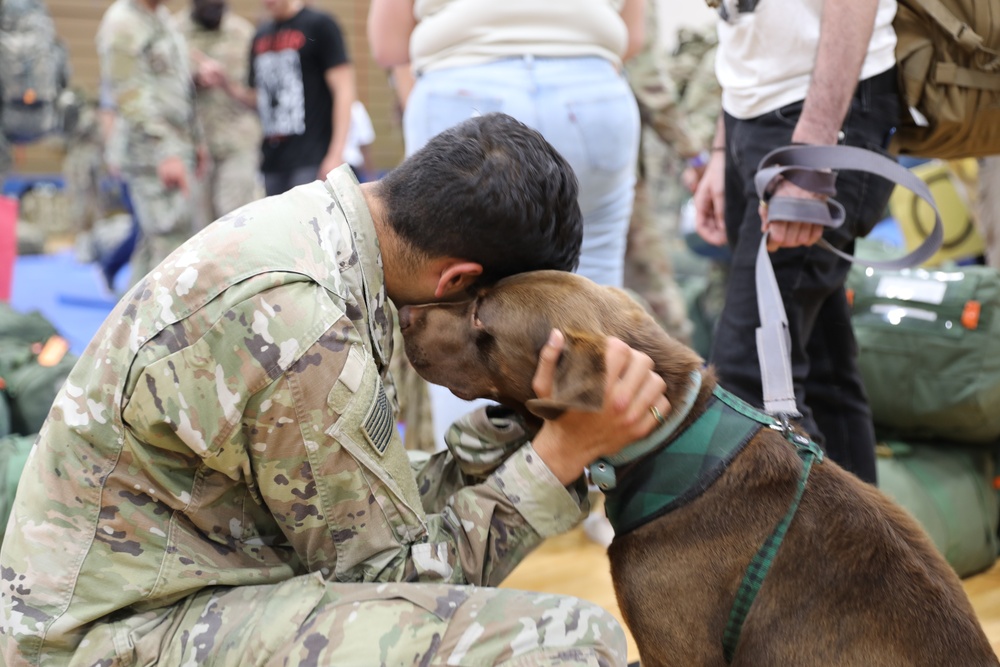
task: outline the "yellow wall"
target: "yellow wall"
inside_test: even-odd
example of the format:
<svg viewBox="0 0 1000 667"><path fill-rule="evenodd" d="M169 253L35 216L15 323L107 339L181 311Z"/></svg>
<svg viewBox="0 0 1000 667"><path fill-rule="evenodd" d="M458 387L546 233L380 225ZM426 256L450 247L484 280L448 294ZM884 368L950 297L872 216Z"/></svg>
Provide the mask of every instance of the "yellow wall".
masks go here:
<svg viewBox="0 0 1000 667"><path fill-rule="evenodd" d="M311 0L309 4L335 15L344 32L357 75L358 96L366 105L378 135L373 150L376 166L387 169L395 165L402 155L402 138L385 72L371 59L365 28L369 0ZM112 0L45 0L60 36L65 42L69 52L73 84L96 98L99 67L94 40L101 17ZM52 173L60 171L61 151L56 141L15 148L15 170L25 173ZM229 0L229 9L255 22L264 17L261 0ZM169 0L166 7L175 12L187 9L189 0Z"/></svg>

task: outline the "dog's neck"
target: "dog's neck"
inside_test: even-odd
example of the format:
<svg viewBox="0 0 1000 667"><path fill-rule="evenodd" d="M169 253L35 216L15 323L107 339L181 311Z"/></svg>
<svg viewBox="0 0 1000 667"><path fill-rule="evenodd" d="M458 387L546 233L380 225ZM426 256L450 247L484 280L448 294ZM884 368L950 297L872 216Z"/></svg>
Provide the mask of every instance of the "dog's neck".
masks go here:
<svg viewBox="0 0 1000 667"><path fill-rule="evenodd" d="M646 437L629 445L615 455L600 458L589 466L591 480L603 491L612 490L616 484L616 470L644 457L670 441L689 415L699 396L702 386L703 375L699 369L690 372L689 385L679 405L672 405L667 419L656 429Z"/></svg>
<svg viewBox="0 0 1000 667"><path fill-rule="evenodd" d="M616 487L608 492L605 501L606 513L617 534L623 534L694 500L713 484L760 429L780 427L776 420L715 385L706 401L700 399L674 436L643 458L626 466L619 473Z"/></svg>

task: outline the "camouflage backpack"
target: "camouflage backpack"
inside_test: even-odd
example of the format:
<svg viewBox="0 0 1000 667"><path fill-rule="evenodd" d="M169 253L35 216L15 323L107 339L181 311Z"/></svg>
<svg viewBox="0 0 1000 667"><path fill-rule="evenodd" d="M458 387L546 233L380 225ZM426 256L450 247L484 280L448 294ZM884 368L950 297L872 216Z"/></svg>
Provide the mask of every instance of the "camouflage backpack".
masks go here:
<svg viewBox="0 0 1000 667"><path fill-rule="evenodd" d="M67 83L68 75L68 61L65 48L56 35L54 24L42 0L1 0L0 5L0 80L0 130L13 143L30 143L60 127L59 98Z"/></svg>

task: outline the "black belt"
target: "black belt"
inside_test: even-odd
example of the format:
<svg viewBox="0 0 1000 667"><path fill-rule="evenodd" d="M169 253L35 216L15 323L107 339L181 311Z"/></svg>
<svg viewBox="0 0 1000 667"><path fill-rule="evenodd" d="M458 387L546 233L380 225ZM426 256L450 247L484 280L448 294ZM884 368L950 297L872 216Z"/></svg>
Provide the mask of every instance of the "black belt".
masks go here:
<svg viewBox="0 0 1000 667"><path fill-rule="evenodd" d="M864 92L871 94L897 93L899 89L897 68L894 66L884 72L861 81L858 85L855 92L855 96L860 96Z"/></svg>

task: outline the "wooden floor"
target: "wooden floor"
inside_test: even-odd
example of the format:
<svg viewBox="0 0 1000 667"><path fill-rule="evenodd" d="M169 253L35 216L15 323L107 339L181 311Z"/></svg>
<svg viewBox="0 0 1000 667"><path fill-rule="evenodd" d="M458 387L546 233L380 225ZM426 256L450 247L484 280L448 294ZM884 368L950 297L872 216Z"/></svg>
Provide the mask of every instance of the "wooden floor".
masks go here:
<svg viewBox="0 0 1000 667"><path fill-rule="evenodd" d="M622 621L613 592L605 550L586 536L580 527L568 533L548 540L525 560L504 582L502 587L572 595L598 604ZM987 572L965 579L963 583L981 620L983 627L995 650L1000 654L1000 563ZM626 630L629 646L629 661L638 660L638 653L633 640Z"/></svg>

